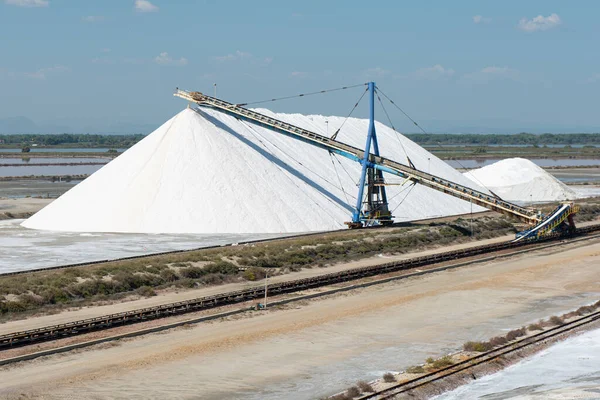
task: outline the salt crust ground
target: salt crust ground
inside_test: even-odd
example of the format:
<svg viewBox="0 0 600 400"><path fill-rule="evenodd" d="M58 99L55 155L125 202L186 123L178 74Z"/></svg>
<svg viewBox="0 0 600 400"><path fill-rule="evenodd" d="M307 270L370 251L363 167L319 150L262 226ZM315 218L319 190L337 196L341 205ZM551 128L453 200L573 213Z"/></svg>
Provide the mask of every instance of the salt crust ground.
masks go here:
<svg viewBox="0 0 600 400"><path fill-rule="evenodd" d="M241 121L211 109L185 109L137 144L23 223L26 228L80 232L180 233L273 233L319 231L343 228L351 213L355 200L360 164L345 159L333 160L327 152L293 139ZM398 221L467 213L471 211L470 204L422 186L411 188L407 185L389 187L390 204ZM417 168L462 184L478 188L472 181L421 147L378 122L377 131L382 155L406 164L406 152ZM297 114L276 114L266 110L259 111L324 135L338 129L345 120L341 117L309 116ZM338 137L340 141L363 148L369 121L351 118L345 124ZM401 179L391 177L390 182L401 183Z"/></svg>
<svg viewBox="0 0 600 400"><path fill-rule="evenodd" d="M532 357L495 374L483 377L457 389L434 398L438 400L455 400L469 398L483 398L498 399L502 398L537 399L553 399L557 400L576 399L598 399L600 384L600 330L594 330L566 340L551 347Z"/></svg>
<svg viewBox="0 0 600 400"><path fill-rule="evenodd" d="M519 202L538 202L553 201L576 200L580 195L546 171L529 160L521 158L511 158L499 161L495 163L478 169L468 171L463 174L475 183L483 185L505 200Z"/></svg>
<svg viewBox="0 0 600 400"><path fill-rule="evenodd" d="M50 399L74 398L84 392L87 398L124 398L282 399L299 399L316 398L335 393L363 379L370 380L381 376L387 370L397 370L422 362L425 358L451 352L467 340L481 340L551 315L570 310L598 299L597 279L598 241L552 251L533 252L518 257L374 287L352 294L342 295L279 311L182 329L122 342L115 347L51 357L15 367L0 369L0 398L40 397Z"/></svg>

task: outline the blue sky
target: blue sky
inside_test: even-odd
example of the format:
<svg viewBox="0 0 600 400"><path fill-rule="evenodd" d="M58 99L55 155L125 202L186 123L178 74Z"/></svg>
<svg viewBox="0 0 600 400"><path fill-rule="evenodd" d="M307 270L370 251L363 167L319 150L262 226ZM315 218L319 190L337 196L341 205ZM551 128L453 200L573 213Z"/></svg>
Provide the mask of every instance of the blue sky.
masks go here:
<svg viewBox="0 0 600 400"><path fill-rule="evenodd" d="M131 126L152 129L186 106L182 100L171 96L175 87L212 93L214 83L218 84L218 96L230 102L244 102L366 82L372 79L428 131L600 131L598 92L600 88L600 26L597 22L600 4L594 1L567 2L563 1L377 1L286 1L82 0L0 0L0 118L26 116L40 125L62 125L74 131L100 131ZM334 94L268 104L274 111L346 115L360 95L360 88ZM407 132L416 131L406 119L393 112L394 125ZM366 103L359 108L356 116L366 116ZM377 118L386 123L380 110Z"/></svg>

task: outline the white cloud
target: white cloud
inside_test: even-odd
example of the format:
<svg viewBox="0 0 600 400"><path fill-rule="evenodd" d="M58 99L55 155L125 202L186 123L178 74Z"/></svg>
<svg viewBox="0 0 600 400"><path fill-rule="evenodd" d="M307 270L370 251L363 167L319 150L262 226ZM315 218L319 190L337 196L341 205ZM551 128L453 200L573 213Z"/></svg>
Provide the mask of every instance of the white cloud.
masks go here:
<svg viewBox="0 0 600 400"><path fill-rule="evenodd" d="M373 67L375 68L370 68L365 71L365 75L368 77L372 77L381 78L385 76L389 75L390 71L380 67Z"/></svg>
<svg viewBox="0 0 600 400"><path fill-rule="evenodd" d="M484 17L481 15L477 15L473 16L473 22L476 24L484 23L486 24L491 22L492 20L492 18L488 17Z"/></svg>
<svg viewBox="0 0 600 400"><path fill-rule="evenodd" d="M82 17L82 20L85 22L89 22L91 23L96 22L100 22L105 20L104 16L84 16L86 17Z"/></svg>
<svg viewBox="0 0 600 400"><path fill-rule="evenodd" d="M431 67L421 68L415 72L415 76L419 79L428 79L433 80L443 78L448 78L454 75L455 71L450 68L446 68L439 64L437 64Z"/></svg>
<svg viewBox="0 0 600 400"><path fill-rule="evenodd" d="M542 31L554 28L562 23L560 18L555 12L547 17L540 15L530 20L523 18L519 21L518 27L522 30L527 32Z"/></svg>
<svg viewBox="0 0 600 400"><path fill-rule="evenodd" d="M186 58L182 57L179 59L174 59L169 56L167 52L163 52L158 55L160 56L155 57L154 61L158 64L165 65L172 65L183 66L188 64L188 60Z"/></svg>
<svg viewBox="0 0 600 400"><path fill-rule="evenodd" d="M266 65L270 65L273 61L273 57L267 57L263 60L263 64Z"/></svg>
<svg viewBox="0 0 600 400"><path fill-rule="evenodd" d="M290 73L290 76L293 78L302 78L307 76L307 73L305 72L298 71L294 71Z"/></svg>
<svg viewBox="0 0 600 400"><path fill-rule="evenodd" d="M136 11L141 12L155 12L159 10L159 8L147 0L135 0L135 7Z"/></svg>
<svg viewBox="0 0 600 400"><path fill-rule="evenodd" d="M464 75L463 78L469 81L480 83L486 83L492 80L499 79L509 79L516 80L519 76L519 71L505 66L505 67L490 66L482 69L478 71Z"/></svg>
<svg viewBox="0 0 600 400"><path fill-rule="evenodd" d="M252 54L250 53L237 50L235 53L231 54L232 53L222 56L215 56L214 59L220 62L233 61L244 60L252 58Z"/></svg>
<svg viewBox="0 0 600 400"><path fill-rule="evenodd" d="M17 73L16 76L21 76L30 79L46 80L47 76L52 74L66 72L70 71L70 68L60 65L56 65L54 66L40 69L34 72L29 72Z"/></svg>
<svg viewBox="0 0 600 400"><path fill-rule="evenodd" d="M47 0L5 0L5 4L10 5L12 5L22 7L27 7L31 8L36 7L48 7L49 5L49 1Z"/></svg>
<svg viewBox="0 0 600 400"><path fill-rule="evenodd" d="M101 50L101 52L106 53L112 52L111 51L111 49L109 48L104 48Z"/></svg>

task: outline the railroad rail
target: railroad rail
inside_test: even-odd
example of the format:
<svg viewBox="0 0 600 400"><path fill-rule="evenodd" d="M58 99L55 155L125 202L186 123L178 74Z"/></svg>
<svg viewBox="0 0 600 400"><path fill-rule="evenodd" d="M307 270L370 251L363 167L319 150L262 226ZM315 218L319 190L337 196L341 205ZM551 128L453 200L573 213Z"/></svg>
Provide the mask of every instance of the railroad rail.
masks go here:
<svg viewBox="0 0 600 400"><path fill-rule="evenodd" d="M364 400L375 399L379 400L388 399L392 399L399 395L405 394L409 397L410 391L441 380L453 375L463 372L469 369L497 359L518 351L530 346L561 335L578 328L600 320L600 310L578 318L574 320L527 337L520 339L514 341L478 355L469 358L452 365L407 381L399 383L384 389L358 397L357 400Z"/></svg>
<svg viewBox="0 0 600 400"><path fill-rule="evenodd" d="M178 302L97 317L29 330L0 335L0 351L13 347L24 346L46 341L75 336L90 332L103 330L122 325L128 325L155 319L205 310L261 298L265 297L265 286L258 286L251 288ZM555 234L538 240L525 240L517 242L505 242L468 248L392 262L321 275L315 277L295 280L272 284L267 287L267 295L274 295L287 294L305 290L312 289L374 276L416 268L483 254L565 239L565 235ZM600 231L600 224L577 229L571 236L579 236Z"/></svg>

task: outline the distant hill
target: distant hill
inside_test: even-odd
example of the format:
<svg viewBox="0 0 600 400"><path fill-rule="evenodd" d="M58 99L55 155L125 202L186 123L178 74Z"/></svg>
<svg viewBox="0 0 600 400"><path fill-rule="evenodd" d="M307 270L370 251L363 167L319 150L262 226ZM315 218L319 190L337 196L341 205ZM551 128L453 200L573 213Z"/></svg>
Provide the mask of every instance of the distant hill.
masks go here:
<svg viewBox="0 0 600 400"><path fill-rule="evenodd" d="M26 117L22 116L12 117L0 119L0 133L39 133L39 129L35 123L30 119Z"/></svg>

